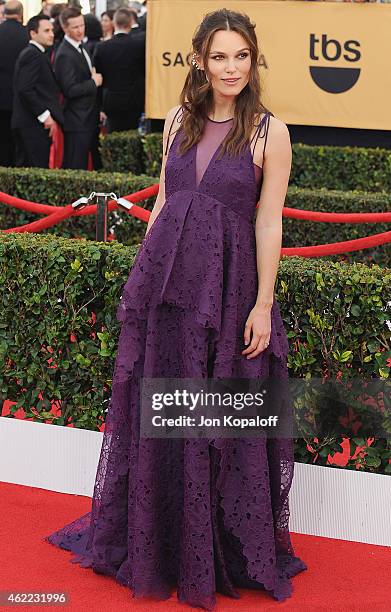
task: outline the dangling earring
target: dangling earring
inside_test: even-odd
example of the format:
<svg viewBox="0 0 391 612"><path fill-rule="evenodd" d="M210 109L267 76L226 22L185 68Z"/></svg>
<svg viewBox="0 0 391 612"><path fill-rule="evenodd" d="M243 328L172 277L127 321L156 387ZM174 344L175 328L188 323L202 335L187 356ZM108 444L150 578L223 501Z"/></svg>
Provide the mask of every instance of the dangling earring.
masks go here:
<svg viewBox="0 0 391 612"><path fill-rule="evenodd" d="M200 70L201 69L199 65L197 63L195 57L196 57L196 53L194 53L193 52L192 57L191 63L198 69L196 70Z"/></svg>
<svg viewBox="0 0 391 612"><path fill-rule="evenodd" d="M198 70L203 70L197 63L195 57L196 57L196 53L195 52L192 54L192 58L191 62L197 69ZM208 77L205 71L205 77L208 83L210 82Z"/></svg>

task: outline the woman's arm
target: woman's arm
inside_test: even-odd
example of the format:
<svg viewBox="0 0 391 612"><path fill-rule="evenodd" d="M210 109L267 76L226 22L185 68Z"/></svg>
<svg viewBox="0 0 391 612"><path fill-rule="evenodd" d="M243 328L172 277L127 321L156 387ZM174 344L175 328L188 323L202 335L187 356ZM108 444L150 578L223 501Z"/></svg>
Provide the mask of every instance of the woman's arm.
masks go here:
<svg viewBox="0 0 391 612"><path fill-rule="evenodd" d="M291 170L292 154L289 132L285 123L271 115L268 136L263 163L263 182L255 224L255 230L257 254L258 290L256 302L249 316L245 327L244 338L245 345L249 343L251 329L252 333L251 343L242 353L251 358L255 357L266 348L270 340L271 328L271 312L275 283L279 264L282 239L282 211L284 204Z"/></svg>
<svg viewBox="0 0 391 612"><path fill-rule="evenodd" d="M256 306L260 308L271 308L275 283L279 264L282 241L282 211L285 201L291 168L292 152L288 128L285 123L274 117L270 117L269 133L263 163L263 181L259 204L256 215L255 230L257 249L258 291Z"/></svg>
<svg viewBox="0 0 391 612"><path fill-rule="evenodd" d="M169 130L176 113L181 106L177 105L169 110L166 117L163 131L162 162L159 183L159 190L147 225L146 234L147 234L165 203L165 171L167 156L165 152L167 140L169 134ZM170 144L172 143L175 133L178 128L178 124L176 120L171 129L170 140Z"/></svg>

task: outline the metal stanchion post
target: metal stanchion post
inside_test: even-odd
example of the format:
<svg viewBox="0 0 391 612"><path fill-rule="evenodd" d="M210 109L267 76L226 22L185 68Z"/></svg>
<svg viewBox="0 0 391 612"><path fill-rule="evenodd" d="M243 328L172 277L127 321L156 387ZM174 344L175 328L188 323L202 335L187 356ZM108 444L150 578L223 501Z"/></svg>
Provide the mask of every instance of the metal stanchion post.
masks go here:
<svg viewBox="0 0 391 612"><path fill-rule="evenodd" d="M90 197L80 197L79 199L72 203L72 207L76 210L80 210L84 208L94 199L96 199L96 240L105 242L107 241L108 219L108 199L113 200L117 203L120 208L129 211L134 204L124 198L119 197L114 193L103 193L91 192Z"/></svg>
<svg viewBox="0 0 391 612"><path fill-rule="evenodd" d="M96 241L107 241L107 223L108 209L107 200L109 194L103 193L96 193L97 210L96 217Z"/></svg>

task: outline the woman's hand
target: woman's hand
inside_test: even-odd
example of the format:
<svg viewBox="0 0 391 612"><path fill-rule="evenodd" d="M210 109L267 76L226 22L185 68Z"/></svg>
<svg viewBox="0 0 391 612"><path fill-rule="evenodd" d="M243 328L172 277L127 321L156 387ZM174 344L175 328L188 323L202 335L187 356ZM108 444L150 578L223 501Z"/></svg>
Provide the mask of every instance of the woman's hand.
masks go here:
<svg viewBox="0 0 391 612"><path fill-rule="evenodd" d="M244 343L247 345L250 341L251 330L252 332L252 337L251 342L247 348L242 351L242 355L247 355L247 359L253 358L259 355L268 345L270 341L271 329L271 308L261 308L257 306L254 306L249 315L245 325L244 336Z"/></svg>

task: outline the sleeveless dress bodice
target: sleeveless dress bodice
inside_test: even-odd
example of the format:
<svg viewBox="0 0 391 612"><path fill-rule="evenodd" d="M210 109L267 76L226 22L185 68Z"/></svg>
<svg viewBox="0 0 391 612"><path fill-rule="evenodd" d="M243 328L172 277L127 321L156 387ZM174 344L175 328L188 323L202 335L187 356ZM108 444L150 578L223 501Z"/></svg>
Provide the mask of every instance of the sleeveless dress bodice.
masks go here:
<svg viewBox="0 0 391 612"><path fill-rule="evenodd" d="M240 155L230 157L226 154L217 159L217 155L223 140L231 126L231 120L213 125L212 121L208 119L200 142L191 148L183 155L178 152L179 141L182 135L181 128L176 132L171 145L166 163L165 184L165 192L167 198L181 191L191 191L200 196L212 198L230 208L249 222L253 221L256 206L259 194L259 176L257 177L251 151L248 145ZM263 121L263 126L268 118L265 114Z"/></svg>
<svg viewBox="0 0 391 612"><path fill-rule="evenodd" d="M233 120L232 118L224 121L216 121L207 117L204 130L201 140L197 143L196 154L196 186L198 187L205 172L210 162L214 152L223 141L231 129ZM258 198L260 192L262 173L262 168L254 163L255 178L257 187Z"/></svg>

